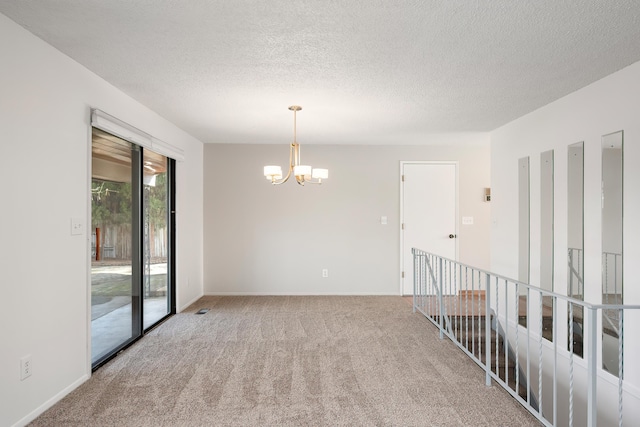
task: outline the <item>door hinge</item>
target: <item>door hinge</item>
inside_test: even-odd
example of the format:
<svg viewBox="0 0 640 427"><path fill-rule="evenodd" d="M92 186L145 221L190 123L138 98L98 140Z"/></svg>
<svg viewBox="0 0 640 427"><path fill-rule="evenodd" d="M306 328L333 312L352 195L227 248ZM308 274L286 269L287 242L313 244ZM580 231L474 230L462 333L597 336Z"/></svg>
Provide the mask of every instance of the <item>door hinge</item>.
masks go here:
<svg viewBox="0 0 640 427"><path fill-rule="evenodd" d="M405 226L404 222L403 224L402 222L401 229L404 230Z"/></svg>
<svg viewBox="0 0 640 427"><path fill-rule="evenodd" d="M406 277L405 276L404 270L402 273L402 278Z"/></svg>
<svg viewBox="0 0 640 427"><path fill-rule="evenodd" d="M402 182L406 181L405 180L405 175L402 175Z"/></svg>

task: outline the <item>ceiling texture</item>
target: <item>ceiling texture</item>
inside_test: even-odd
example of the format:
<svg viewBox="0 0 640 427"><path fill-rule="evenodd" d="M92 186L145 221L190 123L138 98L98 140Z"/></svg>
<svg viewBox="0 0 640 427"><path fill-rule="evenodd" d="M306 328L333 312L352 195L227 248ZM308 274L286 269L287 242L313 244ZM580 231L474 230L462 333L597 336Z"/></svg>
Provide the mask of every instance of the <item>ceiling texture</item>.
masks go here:
<svg viewBox="0 0 640 427"><path fill-rule="evenodd" d="M225 0L0 0L0 12L143 104L206 143L289 143L292 137L292 113L286 108L294 103L304 108L298 115L298 140L303 144L421 144L425 135L453 132L487 132L640 60L640 0L538 0L534 1L498 0L303 0L291 1Z"/></svg>

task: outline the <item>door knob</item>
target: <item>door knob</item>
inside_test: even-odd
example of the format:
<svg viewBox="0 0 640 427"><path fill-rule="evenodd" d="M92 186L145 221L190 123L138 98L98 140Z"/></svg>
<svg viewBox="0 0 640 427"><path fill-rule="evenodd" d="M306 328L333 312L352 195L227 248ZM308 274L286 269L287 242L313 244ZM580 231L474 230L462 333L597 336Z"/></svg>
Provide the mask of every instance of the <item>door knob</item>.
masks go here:
<svg viewBox="0 0 640 427"><path fill-rule="evenodd" d="M449 238L452 239L457 237L457 235L453 234L449 234Z"/></svg>

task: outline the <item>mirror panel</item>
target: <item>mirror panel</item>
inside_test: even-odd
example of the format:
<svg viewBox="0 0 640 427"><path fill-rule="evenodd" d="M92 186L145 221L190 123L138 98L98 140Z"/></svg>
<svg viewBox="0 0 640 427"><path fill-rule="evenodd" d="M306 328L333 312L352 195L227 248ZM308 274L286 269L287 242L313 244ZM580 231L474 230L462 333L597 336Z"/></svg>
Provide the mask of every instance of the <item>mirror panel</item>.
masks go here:
<svg viewBox="0 0 640 427"><path fill-rule="evenodd" d="M554 150L544 152L540 154L540 253L540 288L552 292L554 291L554 184ZM553 300L551 296L543 296L543 337L550 341L553 339Z"/></svg>
<svg viewBox="0 0 640 427"><path fill-rule="evenodd" d="M525 157L518 160L518 212L519 218L518 245L518 279L520 282L529 283L530 277L530 209L530 182L529 157ZM527 325L527 290L523 288L520 291L518 312L519 324L526 327Z"/></svg>
<svg viewBox="0 0 640 427"><path fill-rule="evenodd" d="M541 153L540 161L540 195L541 199L540 204L541 223L540 230L540 263L540 287L545 290L550 291L554 291L553 282L554 256L554 238L553 234L554 228L553 218L554 208L554 152L552 150Z"/></svg>
<svg viewBox="0 0 640 427"><path fill-rule="evenodd" d="M623 132L619 131L602 137L602 281L602 304L623 304ZM617 310L603 310L602 314L603 342L602 359L603 369L614 375L618 375L619 314Z"/></svg>
<svg viewBox="0 0 640 427"><path fill-rule="evenodd" d="M568 146L567 181L567 238L568 250L567 254L568 270L568 284L567 295L578 300L584 301L584 170L584 142L579 142ZM568 351L570 350L571 340L573 340L573 353L583 358L583 333L584 317L582 306L573 305L573 314L570 309L568 314L573 326L573 334L569 333Z"/></svg>

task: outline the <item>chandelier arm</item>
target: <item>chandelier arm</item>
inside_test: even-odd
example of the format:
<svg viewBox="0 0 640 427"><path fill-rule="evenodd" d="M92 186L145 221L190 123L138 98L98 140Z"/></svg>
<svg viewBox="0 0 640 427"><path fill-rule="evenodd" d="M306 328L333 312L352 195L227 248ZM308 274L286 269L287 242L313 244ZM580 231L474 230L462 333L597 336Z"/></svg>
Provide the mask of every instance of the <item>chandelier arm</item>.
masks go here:
<svg viewBox="0 0 640 427"><path fill-rule="evenodd" d="M293 155L294 163L292 163L292 167L294 167L300 165L300 147L298 143L294 141L294 143L292 143Z"/></svg>
<svg viewBox="0 0 640 427"><path fill-rule="evenodd" d="M294 146L293 143L290 147L289 166L287 175L282 179L280 181L276 180L272 180L271 184L275 185L279 185L285 183L289 179L291 175L293 170L293 166L292 162L294 157Z"/></svg>
<svg viewBox="0 0 640 427"><path fill-rule="evenodd" d="M293 162L290 167L290 171L300 164L300 145L296 142L295 129L295 116L296 110L294 110L294 141L291 145L293 154ZM296 182L303 187L305 182L304 177L295 176Z"/></svg>
<svg viewBox="0 0 640 427"><path fill-rule="evenodd" d="M290 174L287 174L287 176L283 178L283 179L279 181L273 179L271 183L274 185L279 185L285 183L289 178Z"/></svg>

